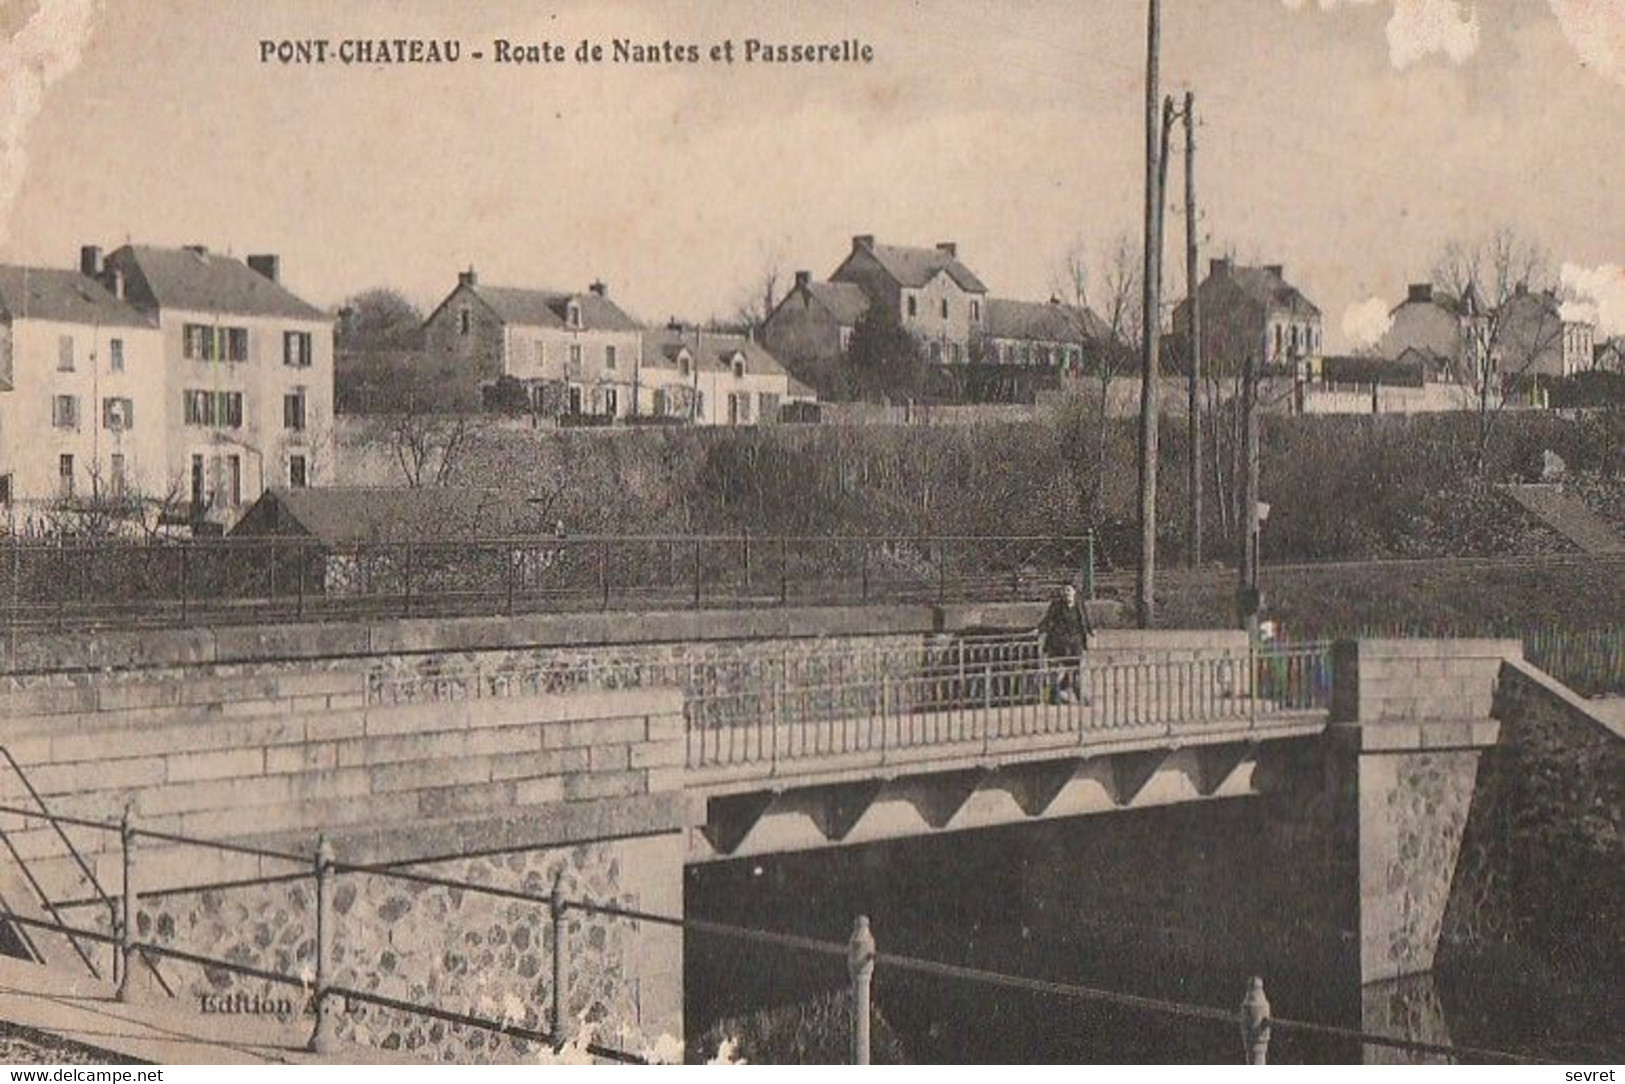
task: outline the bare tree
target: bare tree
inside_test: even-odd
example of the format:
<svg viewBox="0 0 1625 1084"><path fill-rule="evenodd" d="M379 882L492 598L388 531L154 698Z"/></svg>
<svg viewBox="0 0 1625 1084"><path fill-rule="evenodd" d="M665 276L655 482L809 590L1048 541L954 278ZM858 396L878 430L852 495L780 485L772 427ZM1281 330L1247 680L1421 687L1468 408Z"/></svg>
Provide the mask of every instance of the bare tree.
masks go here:
<svg viewBox="0 0 1625 1084"><path fill-rule="evenodd" d="M1470 391L1476 420L1474 456L1475 473L1482 479L1487 469L1488 451L1501 413L1518 386L1556 354L1560 373L1563 332L1560 297L1554 287L1547 255L1538 245L1505 227L1483 238L1447 243L1433 271L1434 285L1459 300L1462 348L1455 380Z"/></svg>
<svg viewBox="0 0 1625 1084"><path fill-rule="evenodd" d="M413 488L449 484L470 446L487 423L477 408L460 398L444 396L442 380L416 367L399 370L385 400L363 417L367 441L388 450L404 484Z"/></svg>
<svg viewBox="0 0 1625 1084"><path fill-rule="evenodd" d="M1078 242L1065 254L1052 277L1052 286L1072 303L1069 312L1085 367L1091 367L1097 393L1094 412L1095 444L1084 496L1085 511L1093 524L1101 521L1103 482L1108 466L1112 382L1135 369L1142 326L1140 289L1141 259L1135 240L1126 233L1115 238L1092 276L1084 244ZM1097 285L1091 290L1091 277Z"/></svg>
<svg viewBox="0 0 1625 1084"><path fill-rule="evenodd" d="M731 321L723 322L743 333L757 333L777 305L783 275L782 258L777 248L768 248L763 251L760 267L746 288L734 311Z"/></svg>

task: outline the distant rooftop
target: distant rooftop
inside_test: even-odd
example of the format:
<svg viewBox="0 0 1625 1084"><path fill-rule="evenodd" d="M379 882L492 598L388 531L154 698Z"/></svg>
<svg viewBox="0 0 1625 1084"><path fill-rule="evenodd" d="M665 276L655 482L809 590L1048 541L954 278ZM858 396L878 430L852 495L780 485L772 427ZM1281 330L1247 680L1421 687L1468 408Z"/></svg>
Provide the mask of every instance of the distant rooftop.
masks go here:
<svg viewBox="0 0 1625 1084"><path fill-rule="evenodd" d="M292 294L269 274L253 268L234 257L211 252L202 246L167 248L143 245L127 245L107 255L107 265L123 272L127 278L127 296L133 303L195 312L284 318L312 321L329 321L330 315ZM274 269L276 257L268 257Z"/></svg>
<svg viewBox="0 0 1625 1084"><path fill-rule="evenodd" d="M34 319L89 325L140 327L154 326L149 316L133 306L117 298L95 279L74 270L0 265L0 311L7 320Z"/></svg>

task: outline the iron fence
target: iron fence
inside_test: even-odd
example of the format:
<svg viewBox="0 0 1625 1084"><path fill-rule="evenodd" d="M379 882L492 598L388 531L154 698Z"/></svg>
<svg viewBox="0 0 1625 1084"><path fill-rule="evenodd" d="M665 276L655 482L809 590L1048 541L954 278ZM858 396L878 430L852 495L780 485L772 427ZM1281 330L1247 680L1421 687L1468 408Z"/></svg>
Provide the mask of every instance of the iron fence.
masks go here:
<svg viewBox="0 0 1625 1084"><path fill-rule="evenodd" d="M12 627L82 628L255 623L353 617L468 615L651 608L1042 599L1065 581L1093 590L1095 545L1092 536L760 536L746 535L519 537L469 541L331 546L305 539L240 539L136 542L12 541L0 543L0 623Z"/></svg>
<svg viewBox="0 0 1625 1084"><path fill-rule="evenodd" d="M1058 739L1082 743L1093 737L1179 731L1217 724L1251 726L1278 717L1324 710L1330 702L1331 662L1327 644L1308 644L1247 653L1205 652L1183 657L1095 657L1064 661L1043 655L1035 640L1023 640L854 655L843 667L812 679L788 669L748 688L692 693L687 697L688 763L691 768L735 767L939 747L989 750L995 743L1023 739Z"/></svg>

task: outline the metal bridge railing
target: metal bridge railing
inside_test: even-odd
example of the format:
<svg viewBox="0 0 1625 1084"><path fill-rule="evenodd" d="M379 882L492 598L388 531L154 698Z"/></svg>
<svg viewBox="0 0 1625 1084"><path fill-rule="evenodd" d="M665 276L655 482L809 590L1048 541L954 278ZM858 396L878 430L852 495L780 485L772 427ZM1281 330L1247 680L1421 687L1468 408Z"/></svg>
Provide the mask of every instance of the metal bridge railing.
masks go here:
<svg viewBox="0 0 1625 1084"><path fill-rule="evenodd" d="M569 536L538 535L449 542L386 542L334 545L298 538L243 538L185 541L0 541L0 626L16 628L148 627L358 618L503 614L629 609L1045 598L1063 581L1093 589L1095 548L1093 536L810 536L742 535Z"/></svg>
<svg viewBox="0 0 1625 1084"><path fill-rule="evenodd" d="M1240 653L1217 652L1180 657L1054 659L1043 655L1032 640L983 645L953 645L945 649L855 656L842 673L804 681L788 671L752 688L701 692L687 697L689 767L704 768L776 763L934 747L989 747L996 741L1029 738L1071 738L1082 744L1095 737L1153 731L1171 735L1183 728L1229 723L1255 726L1274 717L1324 710L1330 703L1331 663L1328 645L1310 644Z"/></svg>

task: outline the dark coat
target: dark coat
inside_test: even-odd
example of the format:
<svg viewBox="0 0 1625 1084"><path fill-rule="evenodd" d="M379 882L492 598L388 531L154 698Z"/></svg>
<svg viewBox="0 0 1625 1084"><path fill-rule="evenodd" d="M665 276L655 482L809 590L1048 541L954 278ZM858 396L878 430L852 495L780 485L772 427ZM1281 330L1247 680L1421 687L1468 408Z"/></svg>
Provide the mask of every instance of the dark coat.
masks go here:
<svg viewBox="0 0 1625 1084"><path fill-rule="evenodd" d="M1082 606L1077 604L1069 605L1064 598L1056 598L1051 603L1038 627L1044 651L1049 656L1059 658L1077 657L1083 653L1092 630L1086 613Z"/></svg>

